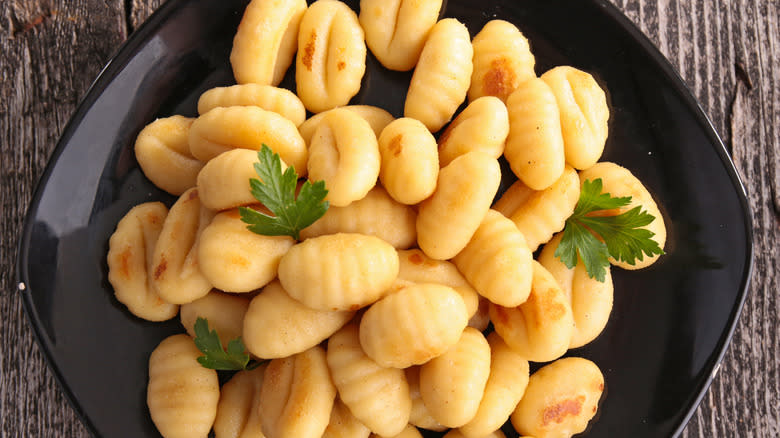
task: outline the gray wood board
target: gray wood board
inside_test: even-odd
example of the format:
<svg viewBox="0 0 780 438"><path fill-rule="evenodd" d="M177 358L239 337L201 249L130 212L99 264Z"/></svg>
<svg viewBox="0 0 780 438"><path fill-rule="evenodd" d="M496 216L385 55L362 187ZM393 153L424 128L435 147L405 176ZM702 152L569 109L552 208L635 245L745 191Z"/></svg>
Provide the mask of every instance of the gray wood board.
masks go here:
<svg viewBox="0 0 780 438"><path fill-rule="evenodd" d="M751 290L730 347L714 381L684 433L683 437L780 437L780 353L778 283L780 268L780 132L780 29L778 25L780 4L775 0L612 0L667 56L691 89L723 138L745 182L753 212L756 259ZM14 271L17 239L35 185L65 124L96 75L123 41L160 4L160 0L6 0L1 8L0 34L0 210L0 437L84 437L88 436L59 389L32 336L16 288Z"/></svg>

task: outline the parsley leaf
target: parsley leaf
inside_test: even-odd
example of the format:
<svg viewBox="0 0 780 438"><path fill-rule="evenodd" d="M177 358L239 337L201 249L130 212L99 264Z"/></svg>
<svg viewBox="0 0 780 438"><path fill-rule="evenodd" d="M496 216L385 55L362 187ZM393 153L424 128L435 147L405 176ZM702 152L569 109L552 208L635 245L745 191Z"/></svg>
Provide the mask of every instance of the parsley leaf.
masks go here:
<svg viewBox="0 0 780 438"><path fill-rule="evenodd" d="M328 202L324 200L328 192L323 181L318 181L312 184L308 179L302 186L296 199L295 193L298 177L294 167L290 166L282 174L281 165L281 158L270 149L267 145L263 144L261 150L257 153L259 162L254 165L255 170L260 179L250 179L250 187L253 196L272 212L276 216L270 216L246 207L239 207L241 220L248 224L248 229L257 234L273 236L288 235L298 240L300 231L310 225L325 214L329 206Z"/></svg>
<svg viewBox="0 0 780 438"><path fill-rule="evenodd" d="M611 215L603 215L608 210L624 207L630 204L631 197L613 197L607 193L602 193L603 181L599 178L593 181L588 180L584 181L575 211L566 222L562 239L554 254L570 269L577 265L578 258L582 260L589 277L604 283L610 257L634 265L637 259L641 261L646 254L649 258L656 254L665 253L652 238L654 233L642 227L651 223L656 218L637 206L621 214ZM602 215L592 215L600 211Z"/></svg>
<svg viewBox="0 0 780 438"><path fill-rule="evenodd" d="M261 363L253 360L250 364L250 358L242 341L241 337L235 338L228 343L227 350L224 349L216 330L209 330L208 322L205 318L198 317L195 323L194 328L196 336L194 340L196 346L204 355L197 358L198 361L203 367L218 370L250 370L256 368Z"/></svg>

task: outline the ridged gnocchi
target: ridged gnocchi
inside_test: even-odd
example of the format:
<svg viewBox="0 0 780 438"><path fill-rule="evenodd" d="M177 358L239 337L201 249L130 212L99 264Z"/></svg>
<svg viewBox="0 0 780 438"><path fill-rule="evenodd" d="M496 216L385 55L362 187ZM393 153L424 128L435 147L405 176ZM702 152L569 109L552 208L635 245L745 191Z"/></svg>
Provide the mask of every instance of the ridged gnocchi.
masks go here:
<svg viewBox="0 0 780 438"><path fill-rule="evenodd" d="M383 66L391 70L402 71L412 70L417 62L428 34L437 21L442 4L442 0L361 0L359 20L361 25L365 32L367 46Z"/></svg>
<svg viewBox="0 0 780 438"><path fill-rule="evenodd" d="M378 139L378 144L381 158L380 181L390 195L398 202L410 205L416 204L429 197L436 188L439 166L439 159L436 140L424 125L415 119L401 118L392 122L385 127Z"/></svg>
<svg viewBox="0 0 780 438"><path fill-rule="evenodd" d="M592 362L586 359L575 357L568 357L554 362L541 368L530 377L526 391L511 417L511 421L515 429L521 434L530 435L536 438L570 437L585 430L588 423L597 412L598 404L604 389L604 378L598 367Z"/></svg>
<svg viewBox="0 0 780 438"><path fill-rule="evenodd" d="M322 436L322 438L368 438L371 432L368 428L355 417L346 405L338 398L336 398L328 426Z"/></svg>
<svg viewBox="0 0 780 438"><path fill-rule="evenodd" d="M358 323L350 323L330 337L327 348L327 360L333 381L341 399L349 408L353 415L373 432L383 436L392 436L401 432L409 422L412 403L409 392L409 387L403 370L381 366L364 353L360 344Z"/></svg>
<svg viewBox="0 0 780 438"><path fill-rule="evenodd" d="M256 106L268 111L272 111L293 122L296 126L300 126L306 119L306 110L299 98L289 90L268 85L254 84L246 84L223 87L215 87L203 93L198 100L198 113L202 115L215 108L220 107L243 106Z"/></svg>
<svg viewBox="0 0 780 438"><path fill-rule="evenodd" d="M173 318L178 312L180 306L164 301L158 294L153 283L153 252L168 212L167 208L160 202L149 202L133 207L119 222L109 241L109 249L107 257L108 279L114 290L115 297L134 315L150 321L163 321Z"/></svg>
<svg viewBox="0 0 780 438"><path fill-rule="evenodd" d="M352 111L337 109L327 114L318 127L309 145L308 171L311 179L316 181L323 180L328 188L327 200L334 206L343 207L364 197L375 185L380 172L381 160L376 136L367 121Z"/></svg>
<svg viewBox="0 0 780 438"><path fill-rule="evenodd" d="M259 409L263 432L269 438L285 437L306 438L321 438L329 422L337 391L331 379L327 365L325 351L318 345L308 350L285 358L273 359L266 368L259 401Z"/></svg>
<svg viewBox="0 0 780 438"><path fill-rule="evenodd" d="M596 163L602 154L608 134L609 109L607 105L605 93L591 75L575 68L566 66L560 66L546 72L540 78L548 84L555 95L561 118L561 124L566 160L568 164L577 169L587 169Z"/></svg>
<svg viewBox="0 0 780 438"><path fill-rule="evenodd" d="M257 151L265 144L281 157L285 164L294 167L299 176L305 176L308 150L294 123L278 114L253 106L217 107L197 118L190 128L189 143L193 156L206 162L224 152L238 148L248 149Z"/></svg>
<svg viewBox="0 0 780 438"><path fill-rule="evenodd" d="M490 371L491 354L489 345L482 333L472 327L466 327L457 342L441 355L422 365L420 369L420 392L426 407L437 422L448 427L459 427L470 421L477 413L483 395Z"/></svg>
<svg viewBox="0 0 780 438"><path fill-rule="evenodd" d="M262 431L259 409L259 401L266 365L264 364L250 371L239 371L226 383L222 386L213 429L216 438L266 438Z"/></svg>
<svg viewBox="0 0 780 438"><path fill-rule="evenodd" d="M256 151L247 149L234 149L222 153L209 161L198 174L197 181L198 193L202 204L207 208L214 210L225 210L237 207L250 205L258 202L251 192L249 180L253 178L260 179L253 166L258 160L258 155ZM286 169L286 165L282 162L282 170Z"/></svg>
<svg viewBox="0 0 780 438"><path fill-rule="evenodd" d="M481 151L494 158L499 158L504 151L505 143L510 129L507 108L497 97L485 96L470 103L453 121L441 135L438 142L440 166L444 167L457 157L472 151Z"/></svg>
<svg viewBox="0 0 780 438"><path fill-rule="evenodd" d="M220 393L217 371L202 367L196 360L202 354L188 335L180 334L165 338L152 352L149 361L149 380L147 390L147 403L151 417L160 434L165 438L206 438L215 420Z"/></svg>
<svg viewBox="0 0 780 438"><path fill-rule="evenodd" d="M412 406L409 422L410 424L423 429L437 431L443 431L448 428L440 424L433 418L425 405L420 392L420 366L411 366L404 370L409 387Z"/></svg>
<svg viewBox="0 0 780 438"><path fill-rule="evenodd" d="M397 277L399 268L398 256L394 248L386 242L376 237L357 234L340 233L311 238L292 247L282 258L279 265L278 274L280 282L289 295L310 308L322 310L356 310L374 302L386 291Z"/></svg>
<svg viewBox="0 0 780 438"><path fill-rule="evenodd" d="M571 342L574 323L570 304L560 287L550 273L536 261L533 261L533 280L531 292L526 302L517 307L508 308L490 304L490 317L496 331L506 344L530 361L537 362L545 362L557 359L567 351Z"/></svg>
<svg viewBox="0 0 780 438"><path fill-rule="evenodd" d="M501 306L512 307L520 305L527 299L531 289L532 269L532 254L525 241L524 237L511 220L494 210L489 210L471 239L464 249L454 257L453 261L458 269L475 288L480 295Z"/></svg>
<svg viewBox="0 0 780 438"><path fill-rule="evenodd" d="M509 134L507 138L504 154L514 174L526 185L534 190L542 190L552 185L563 174L566 160L559 112L555 96L549 86L542 79L534 78L519 85L506 101L509 114Z"/></svg>
<svg viewBox="0 0 780 438"><path fill-rule="evenodd" d="M148 125L139 133L135 143L135 156L145 176L156 186L174 195L180 195L188 189L195 186L195 180L204 163L195 158L191 153L188 142L189 131L194 119L176 115L166 118L158 119Z"/></svg>
<svg viewBox="0 0 780 438"><path fill-rule="evenodd" d="M421 203L418 211L417 224L418 244L425 254L434 259L445 260L452 258L466 246L484 218L499 187L501 176L498 161L481 152L470 152L457 158L440 171L436 190L432 196ZM473 181L480 181L480 184L472 184Z"/></svg>
<svg viewBox="0 0 780 438"><path fill-rule="evenodd" d="M243 319L243 340L248 350L257 357L269 359L285 357L299 353L317 345L347 324L354 315L354 312L348 311L314 310L307 307L290 297L278 281L274 281L265 287L261 293L253 298Z"/></svg>
<svg viewBox="0 0 780 438"><path fill-rule="evenodd" d="M403 368L424 363L433 358L442 354L457 342L468 320L465 304L459 294L449 287L435 284L413 284L385 297L373 304L364 314L360 324L360 342L366 354L380 365L388 367Z"/></svg>
<svg viewBox="0 0 780 438"><path fill-rule="evenodd" d="M185 192L170 209L156 243L152 259L153 286L162 299L169 303L182 304L191 302L207 294L213 286L202 273L198 260L199 243L201 232L212 220L214 213L201 205L196 187Z"/></svg>
<svg viewBox="0 0 780 438"><path fill-rule="evenodd" d="M252 0L246 8L234 39L230 60L237 84L254 83L265 85L278 85L291 64L297 48L297 36L300 23L307 6L305 0Z"/></svg>
<svg viewBox="0 0 780 438"><path fill-rule="evenodd" d="M449 18L438 21L432 28L423 48L408 89L403 116L418 119L432 132L437 132L450 120L459 106L465 99L468 90L473 68L472 61L473 51L467 27L455 19Z"/></svg>
<svg viewBox="0 0 780 438"><path fill-rule="evenodd" d="M469 100L473 101L483 96L495 96L505 102L510 94L520 85L528 80L536 77L534 69L535 59L530 50L528 41L515 25L503 20L490 20L474 38L472 42L474 51L473 62L474 68L468 93Z"/></svg>
<svg viewBox="0 0 780 438"><path fill-rule="evenodd" d="M329 234L344 233L354 233L375 236L389 243L398 249L408 248L416 244L416 212L410 207L399 203L392 199L382 187L376 186L363 198L344 207L330 207L323 217L301 231L300 235L302 239Z"/></svg>
<svg viewBox="0 0 780 438"><path fill-rule="evenodd" d="M375 106L365 105L348 105L319 113L312 116L299 126L299 131L306 144L309 145L314 134L327 114L337 109L342 109L351 111L367 121L378 138L385 127L395 119L390 113L383 109Z"/></svg>
<svg viewBox="0 0 780 438"><path fill-rule="evenodd" d="M181 305L180 322L191 337L196 337L194 328L197 318L201 317L207 319L211 329L216 330L223 346L227 346L230 341L241 336L243 331L243 320L249 306L249 299L241 296L223 293L213 289L207 295L192 302Z"/></svg>
<svg viewBox="0 0 780 438"><path fill-rule="evenodd" d="M296 63L296 83L298 95L308 110L316 113L347 104L352 97L359 92L366 65L366 48L363 31L354 12L342 2L334 0L318 0L312 4L303 16L298 35L298 51Z"/></svg>

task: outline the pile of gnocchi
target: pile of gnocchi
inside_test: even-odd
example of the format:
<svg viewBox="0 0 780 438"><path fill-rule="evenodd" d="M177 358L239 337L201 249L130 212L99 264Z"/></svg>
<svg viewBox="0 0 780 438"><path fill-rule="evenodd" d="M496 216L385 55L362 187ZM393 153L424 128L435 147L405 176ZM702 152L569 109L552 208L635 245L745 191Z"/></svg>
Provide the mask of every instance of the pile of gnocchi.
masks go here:
<svg viewBox="0 0 780 438"><path fill-rule="evenodd" d="M359 15L338 0L251 0L238 27L230 58L237 85L209 90L199 98L197 119L177 115L153 121L138 134L134 152L144 174L158 187L179 197L170 209L158 201L137 205L119 222L108 246L109 279L117 298L134 316L156 322L179 316L186 333L168 337L150 354L147 402L151 418L164 438L205 438L212 430L217 438L422 437L420 429L444 432L448 438L505 437L500 429L508 420L522 437L568 437L583 431L596 413L604 387L603 374L591 360L562 355L595 339L606 325L612 307L613 287L609 270L603 283L588 277L582 262L570 269L554 256L566 220L574 210L583 180L601 178L605 192L627 197L658 218L647 227L662 248L666 237L662 216L648 191L626 168L600 160L608 133L609 112L605 93L590 74L564 65L537 76L530 44L514 24L492 19L472 38L467 27L454 18L439 19L443 0L361 0ZM238 206L263 210L249 189L258 151L265 143L302 177L325 182L330 207L324 216L302 231L300 237L255 235L240 218ZM253 359L269 360L254 370L238 372L220 388L217 371L201 366L193 339L196 318L206 318L224 345L240 336ZM386 69L413 72L402 119L374 106L347 104L359 92L369 49ZM494 203L502 176L498 160L503 155L518 180ZM277 87L294 59L297 94ZM621 268L638 270L658 260L656 255L633 265L615 262ZM551 362L529 376L529 362Z"/></svg>

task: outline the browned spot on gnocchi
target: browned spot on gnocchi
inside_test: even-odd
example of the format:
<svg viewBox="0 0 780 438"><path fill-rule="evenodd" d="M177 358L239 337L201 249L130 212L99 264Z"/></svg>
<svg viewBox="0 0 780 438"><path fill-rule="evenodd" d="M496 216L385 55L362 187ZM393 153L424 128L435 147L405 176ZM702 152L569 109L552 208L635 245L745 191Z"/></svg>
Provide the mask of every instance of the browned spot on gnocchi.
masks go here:
<svg viewBox="0 0 780 438"><path fill-rule="evenodd" d="M491 61L490 68L483 78L483 91L485 95L500 96L509 94L513 91L516 78L515 72L510 68L509 61L503 57Z"/></svg>
<svg viewBox="0 0 780 438"><path fill-rule="evenodd" d="M389 148L391 152L392 152L394 156L398 156L402 153L403 149L402 141L403 137L404 136L400 134L396 136L391 140Z"/></svg>
<svg viewBox="0 0 780 438"><path fill-rule="evenodd" d="M424 261L423 257L418 253L413 253L409 255L408 260L413 264L417 265L421 265L425 262Z"/></svg>
<svg viewBox="0 0 780 438"><path fill-rule="evenodd" d="M310 72L312 69L312 60L316 49L316 45L317 35L315 31L312 31L310 35L309 39L304 49L304 54L302 58L302 62Z"/></svg>
<svg viewBox="0 0 780 438"><path fill-rule="evenodd" d="M167 262L165 258L163 257L160 262L155 268L154 273L154 279L158 279L163 275L167 268Z"/></svg>
<svg viewBox="0 0 780 438"><path fill-rule="evenodd" d="M130 270L129 265L132 254L132 248L128 247L121 253L120 258L121 265L120 272L122 276L129 279L130 277Z"/></svg>
<svg viewBox="0 0 780 438"><path fill-rule="evenodd" d="M581 412L583 404L585 400L585 396L579 396L572 399L567 399L544 409L542 416L542 426L546 426L552 422L558 423L562 423L566 416L573 416L577 415Z"/></svg>
<svg viewBox="0 0 780 438"><path fill-rule="evenodd" d="M344 70L345 66L346 68L346 63L343 61L339 61L337 64L337 69L340 71Z"/></svg>

